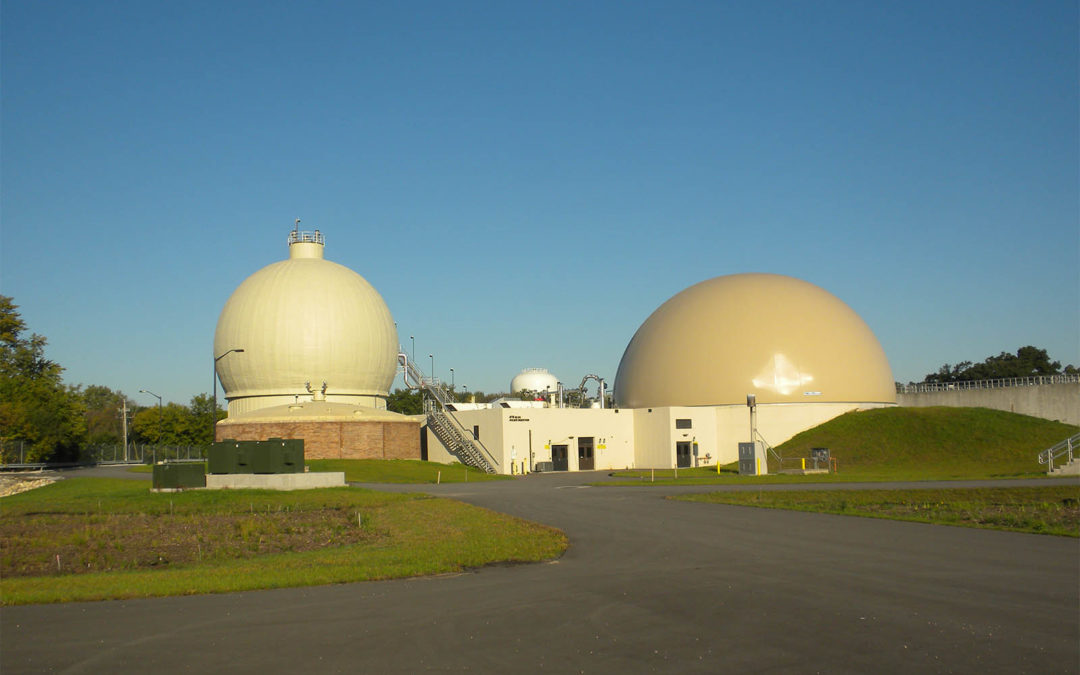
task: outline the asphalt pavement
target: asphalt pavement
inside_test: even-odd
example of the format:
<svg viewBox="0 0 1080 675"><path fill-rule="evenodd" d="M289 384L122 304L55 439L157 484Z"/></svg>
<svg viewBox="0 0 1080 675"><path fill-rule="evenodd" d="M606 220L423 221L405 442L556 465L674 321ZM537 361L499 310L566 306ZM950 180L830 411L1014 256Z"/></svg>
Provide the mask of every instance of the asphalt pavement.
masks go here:
<svg viewBox="0 0 1080 675"><path fill-rule="evenodd" d="M1080 672L1080 544L1074 539L829 515L666 500L664 495L716 487L588 487L601 473L535 474L518 480L434 486L371 486L382 489L431 492L558 527L566 532L572 545L560 560L534 565L500 566L439 577L245 593L126 601L0 608L0 667L3 673L242 672L587 672L1070 673ZM993 484L981 481L948 486Z"/></svg>

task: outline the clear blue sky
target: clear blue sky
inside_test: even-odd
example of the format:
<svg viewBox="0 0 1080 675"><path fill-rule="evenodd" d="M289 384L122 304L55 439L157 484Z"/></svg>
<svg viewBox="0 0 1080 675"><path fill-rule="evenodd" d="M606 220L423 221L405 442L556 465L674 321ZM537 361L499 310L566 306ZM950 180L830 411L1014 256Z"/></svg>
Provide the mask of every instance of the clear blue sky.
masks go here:
<svg viewBox="0 0 1080 675"><path fill-rule="evenodd" d="M754 270L786 274L818 284L850 304L876 332L900 381L917 380L940 366L1035 344L1065 363L1080 363L1080 226L1078 222L1078 23L1076 2L418 2L62 1L4 0L2 7L2 241L0 293L13 296L31 330L45 336L69 383L110 385L149 405L141 387L181 403L211 387L212 332L227 297L248 274L287 256L286 237L296 216L327 235L326 256L365 275L389 303L405 346L415 334L417 356L435 353L437 375L473 389L504 390L522 367L546 367L571 385L590 372L612 380L624 348L638 326L660 303L699 280Z"/></svg>

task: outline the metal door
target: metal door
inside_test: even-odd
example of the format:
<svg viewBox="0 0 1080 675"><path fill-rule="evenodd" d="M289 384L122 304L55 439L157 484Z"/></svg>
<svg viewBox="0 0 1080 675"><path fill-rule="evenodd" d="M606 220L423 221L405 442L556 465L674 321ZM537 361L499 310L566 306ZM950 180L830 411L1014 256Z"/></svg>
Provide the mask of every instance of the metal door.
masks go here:
<svg viewBox="0 0 1080 675"><path fill-rule="evenodd" d="M553 471L568 471L568 445L552 445L552 455Z"/></svg>
<svg viewBox="0 0 1080 675"><path fill-rule="evenodd" d="M580 437L578 440L578 470L593 470L595 465L594 454L594 437Z"/></svg>
<svg viewBox="0 0 1080 675"><path fill-rule="evenodd" d="M688 468L692 466L692 461L691 457L692 451L692 442L676 442L676 466L679 468Z"/></svg>

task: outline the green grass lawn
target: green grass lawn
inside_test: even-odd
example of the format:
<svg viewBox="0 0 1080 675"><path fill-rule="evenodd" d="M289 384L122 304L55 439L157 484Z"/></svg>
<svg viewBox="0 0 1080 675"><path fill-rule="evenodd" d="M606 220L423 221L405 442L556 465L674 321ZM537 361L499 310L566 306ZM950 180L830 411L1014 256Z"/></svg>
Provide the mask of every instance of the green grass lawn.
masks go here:
<svg viewBox="0 0 1080 675"><path fill-rule="evenodd" d="M326 472L344 472L347 482L433 484L437 482L444 483L473 482L497 480L513 480L511 476L485 473L479 469L461 464L446 464L417 460L393 460L368 459L364 460L307 460L306 463L311 471Z"/></svg>
<svg viewBox="0 0 1080 675"><path fill-rule="evenodd" d="M975 527L1033 533L1080 537L1080 484L1046 487L981 488L975 489L865 490L766 491L754 492L718 492L670 497L678 500L807 511L894 519L939 524Z"/></svg>
<svg viewBox="0 0 1080 675"><path fill-rule="evenodd" d="M560 556L568 542L558 530L455 501L414 494L394 494L347 488L284 492L256 490L190 491L152 494L144 483L100 478L75 478L4 498L0 518L0 603L6 605L210 593L350 582L452 572L494 563L540 561Z"/></svg>

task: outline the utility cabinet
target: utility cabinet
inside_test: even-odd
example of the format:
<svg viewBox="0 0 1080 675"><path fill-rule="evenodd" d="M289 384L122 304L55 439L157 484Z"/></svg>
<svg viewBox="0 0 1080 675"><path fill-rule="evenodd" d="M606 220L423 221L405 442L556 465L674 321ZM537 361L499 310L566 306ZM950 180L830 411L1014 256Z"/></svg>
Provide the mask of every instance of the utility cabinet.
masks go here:
<svg viewBox="0 0 1080 675"><path fill-rule="evenodd" d="M154 489L168 489L201 488L206 486L206 465L201 462L195 463L162 463L154 465L152 483Z"/></svg>
<svg viewBox="0 0 1080 675"><path fill-rule="evenodd" d="M284 439L276 438L259 441L240 441L229 439L214 443L209 450L208 473L213 474L283 474L304 472L304 439Z"/></svg>
<svg viewBox="0 0 1080 675"><path fill-rule="evenodd" d="M767 464L767 458L764 452L764 445L760 442L738 442L739 470L740 475L764 475L768 473Z"/></svg>

